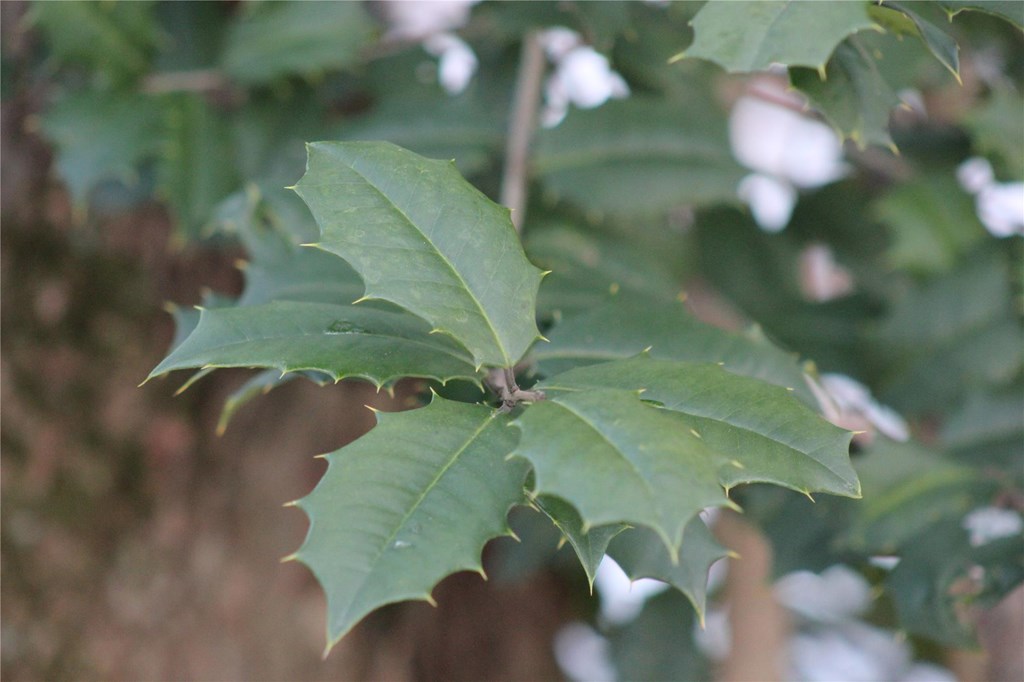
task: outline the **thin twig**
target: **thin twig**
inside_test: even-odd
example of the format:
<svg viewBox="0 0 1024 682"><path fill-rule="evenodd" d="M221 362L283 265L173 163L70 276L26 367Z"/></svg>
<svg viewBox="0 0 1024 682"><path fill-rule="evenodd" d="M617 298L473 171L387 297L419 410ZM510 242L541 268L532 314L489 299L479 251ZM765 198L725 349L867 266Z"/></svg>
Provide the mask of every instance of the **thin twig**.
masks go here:
<svg viewBox="0 0 1024 682"><path fill-rule="evenodd" d="M521 231L525 215L527 196L529 149L535 126L545 65L544 53L538 31L529 31L524 38L507 140L500 199L512 212L511 217L517 231Z"/></svg>

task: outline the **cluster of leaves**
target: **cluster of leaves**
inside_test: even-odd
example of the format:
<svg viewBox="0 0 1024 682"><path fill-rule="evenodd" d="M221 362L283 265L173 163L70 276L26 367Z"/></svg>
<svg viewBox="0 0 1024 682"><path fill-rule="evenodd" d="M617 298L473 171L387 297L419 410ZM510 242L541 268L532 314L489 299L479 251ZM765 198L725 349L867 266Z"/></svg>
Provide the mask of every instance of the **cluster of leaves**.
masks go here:
<svg viewBox="0 0 1024 682"><path fill-rule="evenodd" d="M166 200L186 235L211 227L237 236L249 251L245 290L237 301L211 296L200 311L176 310L179 338L153 375L198 367L186 386L217 366L264 367L225 407L223 424L245 401L297 376L323 383L353 377L387 388L403 377L422 379L423 408L385 415L366 437L328 456L329 469L313 493L297 503L312 519L307 541L295 556L311 567L328 594L331 644L376 606L403 599L429 599L433 584L454 570L479 570L482 545L509 531L508 509L527 505L550 518L590 576L607 553L632 576L663 579L703 610L708 566L724 555L698 514L705 507L743 505L776 542L780 571L844 560L860 565L879 552L903 557L886 580L904 628L947 642L964 642L963 604L995 599L1024 578L1018 539L972 547L961 524L965 511L1021 495L1022 390L1020 245L989 238L973 213L970 196L950 185L954 167L971 149L990 155L1005 178L1024 175L1014 124L1022 55L1018 4L944 3L677 3L664 8L641 3L484 3L461 32L480 57L479 73L465 93L454 98L420 77L425 57L418 47L381 44L374 20L356 3L255 3L238 8L196 3L34 4L32 14L66 87L41 118L58 151L57 166L80 207L108 180L139 178ZM899 144L902 159L866 155L853 177L803 198L784 234L765 236L732 203L743 170L730 154L724 110L716 98L724 73L761 71L778 63L836 129L862 146ZM561 126L537 133L530 160L532 197L521 245L505 210L484 196L496 187L520 40L530 28L569 24L610 57L634 91L630 98L571 114ZM802 364L778 345L871 384L885 401L918 420L922 443L899 445L881 439L854 463L864 482L863 502L827 498L808 510L805 493L858 497L861 485L846 453L850 435L818 418ZM896 90L951 82L960 69L955 33L961 41L988 41L1007 52L1008 81L950 127L888 127ZM826 303L807 302L796 283L799 254L810 243L827 243L860 285L857 293ZM709 281L760 326L732 334L698 323L678 299L683 279ZM501 412L483 389L492 368L513 370L548 399ZM671 632L678 622L660 599L636 625ZM302 174L302 139L385 140L398 143L312 143L296 196L282 188ZM981 584L954 589L977 565L985 569Z"/></svg>

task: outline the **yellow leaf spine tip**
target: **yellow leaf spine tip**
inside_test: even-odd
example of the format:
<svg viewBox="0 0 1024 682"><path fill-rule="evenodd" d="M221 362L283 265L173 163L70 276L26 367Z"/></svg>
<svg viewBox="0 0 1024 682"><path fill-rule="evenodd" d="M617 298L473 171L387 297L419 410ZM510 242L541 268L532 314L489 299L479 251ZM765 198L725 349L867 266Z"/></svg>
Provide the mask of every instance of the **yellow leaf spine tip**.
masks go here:
<svg viewBox="0 0 1024 682"><path fill-rule="evenodd" d="M239 270L243 272L247 270L249 265L248 261L242 259L238 259L234 262L234 266Z"/></svg>
<svg viewBox="0 0 1024 682"><path fill-rule="evenodd" d="M328 459L329 453L323 453L314 456L314 459L322 459L326 460Z"/></svg>
<svg viewBox="0 0 1024 682"><path fill-rule="evenodd" d="M686 57L685 51L672 56L668 59L667 64L674 64L680 61Z"/></svg>
<svg viewBox="0 0 1024 682"><path fill-rule="evenodd" d="M614 281L609 287L609 293L614 296L618 293L620 289L620 285Z"/></svg>
<svg viewBox="0 0 1024 682"><path fill-rule="evenodd" d="M685 303L688 299L688 295L686 291L680 291L676 296L676 300L681 303Z"/></svg>
<svg viewBox="0 0 1024 682"><path fill-rule="evenodd" d="M437 608L438 605L436 601L431 594L427 594L424 598L424 602L425 601L431 605L432 607Z"/></svg>
<svg viewBox="0 0 1024 682"><path fill-rule="evenodd" d="M315 242L313 243L301 243L300 246L302 247L313 248L317 248L321 245L320 244Z"/></svg>
<svg viewBox="0 0 1024 682"><path fill-rule="evenodd" d="M179 310L179 306L174 303L169 301L165 301L162 307L168 314L173 314Z"/></svg>
<svg viewBox="0 0 1024 682"><path fill-rule="evenodd" d="M286 563L297 560L299 557L298 553L294 553L283 557L280 559L280 563Z"/></svg>
<svg viewBox="0 0 1024 682"><path fill-rule="evenodd" d="M787 387L789 386L785 387L785 390L789 392L793 392L796 390L792 387Z"/></svg>
<svg viewBox="0 0 1024 682"><path fill-rule="evenodd" d="M546 343L550 343L550 339L539 333L536 337L537 339Z"/></svg>
<svg viewBox="0 0 1024 682"><path fill-rule="evenodd" d="M564 535L560 536L560 537L556 546L556 550L561 550L565 545L567 541L567 539Z"/></svg>
<svg viewBox="0 0 1024 682"><path fill-rule="evenodd" d="M812 503L816 503L816 502L811 494L809 490L800 490L799 492L808 498Z"/></svg>
<svg viewBox="0 0 1024 682"><path fill-rule="evenodd" d="M699 432L692 428L690 428L689 431L692 435L699 439L703 439Z"/></svg>
<svg viewBox="0 0 1024 682"><path fill-rule="evenodd" d="M745 467L742 463L737 460L730 460L730 465L738 469L743 470L746 468Z"/></svg>
<svg viewBox="0 0 1024 682"><path fill-rule="evenodd" d="M726 549L726 557L731 559L738 560L743 559L740 553L730 549Z"/></svg>
<svg viewBox="0 0 1024 682"><path fill-rule="evenodd" d="M297 499L282 503L282 507L286 508L295 507L300 507L301 501Z"/></svg>
<svg viewBox="0 0 1024 682"><path fill-rule="evenodd" d="M821 81L827 81L827 74L825 64L822 64L817 67L817 71Z"/></svg>

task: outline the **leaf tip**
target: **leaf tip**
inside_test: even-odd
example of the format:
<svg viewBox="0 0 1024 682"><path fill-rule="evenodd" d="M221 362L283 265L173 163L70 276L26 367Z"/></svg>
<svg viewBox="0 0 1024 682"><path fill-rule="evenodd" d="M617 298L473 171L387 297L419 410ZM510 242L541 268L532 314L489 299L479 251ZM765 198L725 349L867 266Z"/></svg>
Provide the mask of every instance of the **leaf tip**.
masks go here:
<svg viewBox="0 0 1024 682"><path fill-rule="evenodd" d="M437 608L438 604L431 594L425 594L424 600L432 606L432 607Z"/></svg>
<svg viewBox="0 0 1024 682"><path fill-rule="evenodd" d="M287 563L298 560L300 555L296 552L283 557L280 559L280 563Z"/></svg>
<svg viewBox="0 0 1024 682"><path fill-rule="evenodd" d="M800 490L799 492L809 499L812 503L816 503L816 501L809 490Z"/></svg>
<svg viewBox="0 0 1024 682"><path fill-rule="evenodd" d="M672 56L667 60L667 64L674 64L686 58L686 54L684 50Z"/></svg>

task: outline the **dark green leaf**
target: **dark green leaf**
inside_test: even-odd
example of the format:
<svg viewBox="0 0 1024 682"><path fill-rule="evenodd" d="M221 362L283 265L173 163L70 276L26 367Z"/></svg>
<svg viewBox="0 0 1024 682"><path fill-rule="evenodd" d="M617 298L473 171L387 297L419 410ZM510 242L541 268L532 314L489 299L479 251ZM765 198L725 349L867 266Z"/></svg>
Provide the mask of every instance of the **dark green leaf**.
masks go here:
<svg viewBox="0 0 1024 682"><path fill-rule="evenodd" d="M584 391L611 388L641 390L643 399L655 401L677 414L685 430L698 435L711 452L717 465L718 480L728 489L742 483L770 482L806 493L817 491L856 497L860 495L860 485L849 461L848 450L852 434L830 424L796 400L785 389L729 372L717 365L658 360L644 354L635 358L579 368L550 378L539 385L550 397L568 391Z"/></svg>
<svg viewBox="0 0 1024 682"><path fill-rule="evenodd" d="M327 374L336 380L346 377L361 377L379 386L402 377L415 376L445 381L457 378L478 381L471 359L465 351L449 340L429 333L429 326L411 315L367 307L279 301L261 305L214 310L203 310L196 330L152 371L151 377L188 367L255 367L276 368L283 372L314 370Z"/></svg>
<svg viewBox="0 0 1024 682"><path fill-rule="evenodd" d="M84 208L92 189L105 180L116 179L130 185L137 180L137 164L146 158L155 155L159 149L159 138L163 127L161 102L157 99L135 94L118 94L88 91L66 96L51 106L42 117L42 131L53 143L58 151L56 165L61 177L67 185L73 202L79 210Z"/></svg>
<svg viewBox="0 0 1024 682"><path fill-rule="evenodd" d="M775 63L821 69L838 44L846 37L860 30L874 27L864 2L823 3L787 0L748 2L728 2L712 0L699 11L692 23L695 34L694 42L684 53L685 57L707 59L719 63L729 72L764 71Z"/></svg>
<svg viewBox="0 0 1024 682"><path fill-rule="evenodd" d="M687 608L685 599L680 593L669 590L648 599L639 617L630 623L612 629L608 634L614 664L622 679L629 680L701 680L712 679L710 665L695 644L693 634L696 624L692 609Z"/></svg>
<svg viewBox="0 0 1024 682"><path fill-rule="evenodd" d="M514 455L528 459L534 466L537 494L561 497L580 513L584 529L620 522L644 525L654 530L676 560L686 523L705 507L731 505L717 480L713 455L700 439L681 427L671 414L645 404L632 392L617 390L598 390L589 392L563 393L530 406L514 423L523 433Z"/></svg>
<svg viewBox="0 0 1024 682"><path fill-rule="evenodd" d="M705 99L685 105L635 95L626 100L613 101L593 110L575 111L558 127L539 133L532 167L549 197L566 199L590 212L632 216L658 214L679 206L735 200L735 188L745 172L729 153L724 114Z"/></svg>
<svg viewBox="0 0 1024 682"><path fill-rule="evenodd" d="M153 13L154 2L121 2L79 1L70 3L48 2L34 2L31 8L30 21L43 32L54 57L59 61L98 69L118 86L139 77L147 70L160 37Z"/></svg>
<svg viewBox="0 0 1024 682"><path fill-rule="evenodd" d="M186 234L196 236L213 221L215 207L240 185L233 159L233 150L226 120L209 106L201 96L193 94L173 96L166 113L167 125L158 166L158 194L168 202L178 226Z"/></svg>
<svg viewBox="0 0 1024 682"><path fill-rule="evenodd" d="M533 499L534 505L550 519L573 548L583 567L592 591L594 581L598 567L605 555L609 543L614 537L628 528L625 524L614 524L591 527L585 531L583 520L571 505L557 497L539 496Z"/></svg>
<svg viewBox="0 0 1024 682"><path fill-rule="evenodd" d="M230 28L223 58L224 68L230 76L246 84L259 84L292 74L315 75L329 69L345 66L355 61L359 51L373 35L375 26L360 2L298 2L294 3L260 3L245 7L246 14Z"/></svg>
<svg viewBox="0 0 1024 682"><path fill-rule="evenodd" d="M544 222L536 224L531 223L526 238L526 249L532 261L550 272L541 285L538 300L538 313L561 317L595 307L618 296L669 302L680 294L680 287L666 262L669 257L640 248L633 242L593 233L589 234L567 223Z"/></svg>
<svg viewBox="0 0 1024 682"><path fill-rule="evenodd" d="M920 273L940 272L951 269L970 248L986 237L986 232L977 217L972 197L961 189L951 171L921 175L910 181L899 184L888 194L874 205L876 218L887 223L893 236L893 244L887 257L893 265Z"/></svg>
<svg viewBox="0 0 1024 682"><path fill-rule="evenodd" d="M972 548L965 530L956 521L934 524L913 543L887 580L887 589L893 596L902 626L912 633L922 635L949 646L964 648L978 645L973 632L980 610L993 605L1024 581L1024 536L1019 535L994 541Z"/></svg>
<svg viewBox="0 0 1024 682"><path fill-rule="evenodd" d="M307 171L295 189L310 207L322 231L319 247L345 258L366 282L366 297L390 301L429 321L436 329L454 337L470 350L477 365L512 366L539 335L534 318L537 290L543 273L527 260L511 222L508 209L493 203L460 176L451 163L429 160L387 143L323 142L310 144Z"/></svg>
<svg viewBox="0 0 1024 682"><path fill-rule="evenodd" d="M270 392L271 390L302 376L322 386L333 380L330 376L318 372L306 371L283 374L276 370L266 370L255 375L239 388L232 392L225 401L218 420L217 429L218 434L224 434L231 420L238 410L253 399Z"/></svg>
<svg viewBox="0 0 1024 682"><path fill-rule="evenodd" d="M900 103L899 98L882 76L868 50L854 37L839 45L824 70L824 78L818 70L806 68L790 68L791 83L807 96L843 138L851 138L861 149L871 145L882 145L895 149L888 127L891 110Z"/></svg>
<svg viewBox="0 0 1024 682"><path fill-rule="evenodd" d="M999 179L1024 181L1024 126L1020 125L1021 117L1020 113L1024 108L1024 95L1007 88L994 88L987 101L978 108L971 111L966 118L965 125L972 134L978 151L1001 160L1000 169L1006 176Z"/></svg>
<svg viewBox="0 0 1024 682"><path fill-rule="evenodd" d="M912 33L918 35L936 59L959 80L959 46L951 36L924 15L941 15L934 18L945 20L942 10L931 3L910 3L885 0L885 4L878 8L873 8L873 16L878 19L888 28L899 34ZM891 22L890 18L895 13L904 16L910 25L906 26L899 22Z"/></svg>
<svg viewBox="0 0 1024 682"><path fill-rule="evenodd" d="M673 562L664 545L653 532L645 528L632 528L614 538L608 549L609 555L616 561L631 580L650 578L667 583L685 595L692 605L702 624L704 619L708 573L712 564L730 554L718 543L701 518L695 517L686 525L678 562Z"/></svg>
<svg viewBox="0 0 1024 682"><path fill-rule="evenodd" d="M432 601L430 593L434 585L449 574L463 570L483 571L479 558L484 544L493 537L510 534L506 518L510 508L523 500L522 484L526 474L525 464L505 460L515 443L515 432L507 427L508 418L484 406L452 402L436 397L428 407L396 414L377 413L378 424L368 435L327 456L328 470L312 493L296 503L310 517L310 527L304 544L293 557L309 566L327 594L328 608L327 636L329 649L368 613L385 604L414 599Z"/></svg>
<svg viewBox="0 0 1024 682"><path fill-rule="evenodd" d="M817 404L807 387L802 370L794 355L788 354L772 344L755 328L743 334L730 333L700 322L693 318L680 303L650 303L640 307L631 301L608 304L565 320L548 333L550 343L538 344L533 353L543 373L550 376L578 366L631 357L649 348L651 357L660 359L722 364L728 371L762 380L794 390L794 394L810 405Z"/></svg>
<svg viewBox="0 0 1024 682"><path fill-rule="evenodd" d="M1013 0L940 0L940 4L949 12L950 16L954 16L964 11L975 11L990 14L1005 19L1020 28L1024 28L1024 4Z"/></svg>

